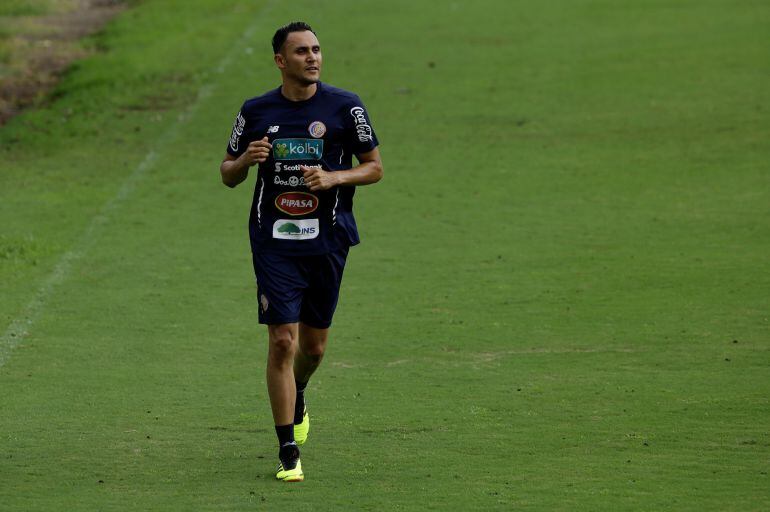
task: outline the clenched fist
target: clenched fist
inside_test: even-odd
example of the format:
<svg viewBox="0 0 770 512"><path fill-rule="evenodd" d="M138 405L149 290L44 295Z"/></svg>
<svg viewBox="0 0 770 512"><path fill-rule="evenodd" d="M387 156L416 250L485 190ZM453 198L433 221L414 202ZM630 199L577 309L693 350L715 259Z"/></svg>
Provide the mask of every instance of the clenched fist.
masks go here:
<svg viewBox="0 0 770 512"><path fill-rule="evenodd" d="M337 173L325 171L314 167L308 167L303 165L299 167L303 173L304 181L305 185L312 191L320 191L327 190L339 184Z"/></svg>
<svg viewBox="0 0 770 512"><path fill-rule="evenodd" d="M247 166L252 166L258 163L263 163L269 158L272 147L272 144L268 142L268 137L266 136L260 140L254 141L250 143L245 151L240 157Z"/></svg>

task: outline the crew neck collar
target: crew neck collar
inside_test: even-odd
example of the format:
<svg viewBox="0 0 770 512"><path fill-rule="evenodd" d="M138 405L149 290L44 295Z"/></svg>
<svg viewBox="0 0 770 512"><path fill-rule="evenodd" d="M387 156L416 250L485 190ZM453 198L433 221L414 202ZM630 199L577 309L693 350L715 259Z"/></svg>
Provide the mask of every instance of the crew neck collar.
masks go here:
<svg viewBox="0 0 770 512"><path fill-rule="evenodd" d="M305 104L310 102L314 100L318 96L322 89L322 82L316 82L316 90L314 94L310 97L306 99L302 100L292 100L283 95L282 90L282 86L279 86L277 90L278 95L285 101L291 104L298 105Z"/></svg>

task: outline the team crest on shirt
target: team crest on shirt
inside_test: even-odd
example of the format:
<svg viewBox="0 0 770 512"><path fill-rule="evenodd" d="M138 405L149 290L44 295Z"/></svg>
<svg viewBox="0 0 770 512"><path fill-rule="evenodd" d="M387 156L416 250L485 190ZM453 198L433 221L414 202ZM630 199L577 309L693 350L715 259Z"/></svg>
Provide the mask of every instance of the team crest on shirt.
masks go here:
<svg viewBox="0 0 770 512"><path fill-rule="evenodd" d="M314 121L309 125L308 129L311 136L315 138L321 138L326 132L326 127L324 123L320 121Z"/></svg>

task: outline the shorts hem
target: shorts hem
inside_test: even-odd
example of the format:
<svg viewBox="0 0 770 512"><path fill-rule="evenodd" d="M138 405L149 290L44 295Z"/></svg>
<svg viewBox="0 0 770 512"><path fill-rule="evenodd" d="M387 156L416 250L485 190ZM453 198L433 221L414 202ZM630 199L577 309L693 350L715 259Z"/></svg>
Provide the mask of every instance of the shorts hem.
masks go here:
<svg viewBox="0 0 770 512"><path fill-rule="evenodd" d="M300 319L299 321L313 328L320 329L327 329L331 326L332 322L325 322L305 321L307 320Z"/></svg>
<svg viewBox="0 0 770 512"><path fill-rule="evenodd" d="M276 321L277 320L270 319L270 321L263 319L259 319L259 324L266 325L275 325L288 324L297 323L301 321L298 319L280 319Z"/></svg>

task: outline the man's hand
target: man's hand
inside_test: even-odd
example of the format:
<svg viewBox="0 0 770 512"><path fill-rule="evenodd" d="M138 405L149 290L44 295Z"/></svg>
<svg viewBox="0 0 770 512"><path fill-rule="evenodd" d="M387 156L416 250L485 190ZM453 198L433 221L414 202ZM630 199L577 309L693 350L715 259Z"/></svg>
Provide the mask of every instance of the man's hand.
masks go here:
<svg viewBox="0 0 770 512"><path fill-rule="evenodd" d="M272 144L268 142L268 138L266 135L263 139L251 142L243 154L239 157L242 162L250 167L258 163L263 163L269 158L272 147Z"/></svg>
<svg viewBox="0 0 770 512"><path fill-rule="evenodd" d="M300 168L303 173L305 185L312 191L320 191L327 190L339 184L339 180L336 172L323 171L323 170L317 168L301 165Z"/></svg>
<svg viewBox="0 0 770 512"><path fill-rule="evenodd" d="M272 144L268 142L268 137L264 136L261 140L251 142L243 153L237 159L227 152L220 166L220 171L223 183L229 187L235 187L247 178L249 168L258 163L263 163L269 158Z"/></svg>

